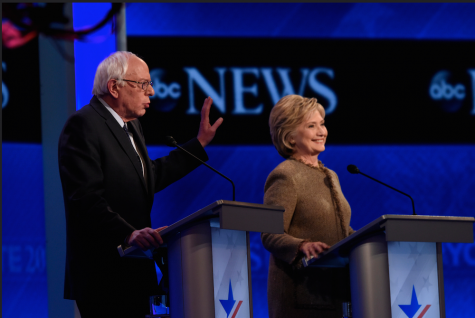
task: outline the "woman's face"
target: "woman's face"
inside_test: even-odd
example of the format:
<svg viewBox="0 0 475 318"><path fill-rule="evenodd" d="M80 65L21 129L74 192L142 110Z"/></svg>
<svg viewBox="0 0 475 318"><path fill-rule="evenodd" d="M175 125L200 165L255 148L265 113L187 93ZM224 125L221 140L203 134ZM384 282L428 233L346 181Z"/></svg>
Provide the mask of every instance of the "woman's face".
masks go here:
<svg viewBox="0 0 475 318"><path fill-rule="evenodd" d="M303 121L297 129L292 137L291 142L295 143L294 150L294 155L301 156L316 156L325 150L325 144L328 133L324 120L319 112L315 111L310 117Z"/></svg>

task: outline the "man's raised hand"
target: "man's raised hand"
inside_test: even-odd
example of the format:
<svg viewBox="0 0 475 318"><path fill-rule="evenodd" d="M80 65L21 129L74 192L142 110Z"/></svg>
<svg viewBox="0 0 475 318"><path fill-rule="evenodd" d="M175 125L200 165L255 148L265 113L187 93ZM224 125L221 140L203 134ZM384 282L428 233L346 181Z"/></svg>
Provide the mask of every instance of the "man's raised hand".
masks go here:
<svg viewBox="0 0 475 318"><path fill-rule="evenodd" d="M201 117L200 126L197 138L203 147L207 146L211 142L214 137L216 133L217 128L222 124L224 118L220 117L211 127L209 120L209 115L211 106L213 101L211 97L207 97L204 102L201 112Z"/></svg>

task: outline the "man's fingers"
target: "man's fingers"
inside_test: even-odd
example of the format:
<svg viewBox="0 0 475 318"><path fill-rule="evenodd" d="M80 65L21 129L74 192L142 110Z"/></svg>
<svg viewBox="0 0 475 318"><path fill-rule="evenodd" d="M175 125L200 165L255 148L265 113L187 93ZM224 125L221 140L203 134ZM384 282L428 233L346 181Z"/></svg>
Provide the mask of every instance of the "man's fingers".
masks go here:
<svg viewBox="0 0 475 318"><path fill-rule="evenodd" d="M210 109L212 102L212 101L211 97L207 97L204 102L201 112L202 121L209 122L209 117Z"/></svg>
<svg viewBox="0 0 475 318"><path fill-rule="evenodd" d="M158 245L155 241L155 238L152 233L156 233L153 231L149 232L146 232L142 237L144 243L143 243L148 249L151 245L152 246L158 247Z"/></svg>
<svg viewBox="0 0 475 318"><path fill-rule="evenodd" d="M149 245L156 247L160 247L158 246L163 243L163 242L159 234L152 229L151 228L147 228L143 230L143 237L148 241Z"/></svg>
<svg viewBox="0 0 475 318"><path fill-rule="evenodd" d="M163 240L160 235L157 231L153 231L153 234L152 235L154 239L154 245L158 245L156 247L159 247L159 244L163 244ZM158 244L157 243L158 241Z"/></svg>
<svg viewBox="0 0 475 318"><path fill-rule="evenodd" d="M211 130L216 131L219 126L223 123L224 119L221 117L211 126Z"/></svg>
<svg viewBox="0 0 475 318"><path fill-rule="evenodd" d="M134 245L144 250L148 250L151 246L158 247L163 244L163 240L158 232L167 227L165 226L154 230L150 228L146 228L138 231L132 235L130 241L130 245Z"/></svg>
<svg viewBox="0 0 475 318"><path fill-rule="evenodd" d="M209 115L210 109L213 102L212 98L210 97L208 97L207 100L207 110L206 115Z"/></svg>
<svg viewBox="0 0 475 318"><path fill-rule="evenodd" d="M144 251L148 249L149 245L149 243L142 237L139 236L135 238L134 241L135 244L133 244L137 246L141 249L144 250Z"/></svg>
<svg viewBox="0 0 475 318"><path fill-rule="evenodd" d="M160 227L154 230L157 232L161 232L160 231L167 228L169 226L163 226L161 227Z"/></svg>

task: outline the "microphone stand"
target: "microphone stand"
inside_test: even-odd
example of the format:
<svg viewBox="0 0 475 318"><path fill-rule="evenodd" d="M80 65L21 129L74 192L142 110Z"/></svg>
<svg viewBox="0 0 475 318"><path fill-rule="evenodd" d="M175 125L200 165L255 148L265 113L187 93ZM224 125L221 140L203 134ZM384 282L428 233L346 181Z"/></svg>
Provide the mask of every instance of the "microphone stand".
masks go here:
<svg viewBox="0 0 475 318"><path fill-rule="evenodd" d="M353 165L349 165L347 168L350 173L355 174L361 174L368 178L369 178L379 183L396 191L410 198L412 202L413 211L413 215L417 215L415 211L415 206L413 198L409 195L403 192L376 179L361 172L357 167Z"/></svg>
<svg viewBox="0 0 475 318"><path fill-rule="evenodd" d="M176 147L193 157L201 163L221 176L231 182L233 189L233 201L235 201L235 186L232 180L221 173L212 167L207 164L202 160L197 157L182 147L177 144L177 143L172 136L168 136L166 137L167 143L167 145L172 147Z"/></svg>

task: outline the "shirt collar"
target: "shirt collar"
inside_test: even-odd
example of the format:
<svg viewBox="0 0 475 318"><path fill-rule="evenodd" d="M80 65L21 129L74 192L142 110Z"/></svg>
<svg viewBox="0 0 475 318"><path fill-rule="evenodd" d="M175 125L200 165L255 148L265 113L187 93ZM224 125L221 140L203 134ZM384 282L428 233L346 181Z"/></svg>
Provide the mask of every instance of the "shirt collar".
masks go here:
<svg viewBox="0 0 475 318"><path fill-rule="evenodd" d="M112 115L114 117L121 127L123 127L125 123L119 115L101 98L102 97L96 96L98 99Z"/></svg>

